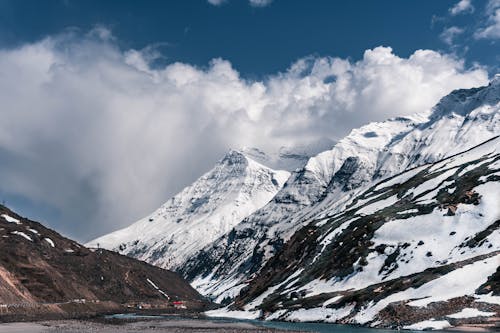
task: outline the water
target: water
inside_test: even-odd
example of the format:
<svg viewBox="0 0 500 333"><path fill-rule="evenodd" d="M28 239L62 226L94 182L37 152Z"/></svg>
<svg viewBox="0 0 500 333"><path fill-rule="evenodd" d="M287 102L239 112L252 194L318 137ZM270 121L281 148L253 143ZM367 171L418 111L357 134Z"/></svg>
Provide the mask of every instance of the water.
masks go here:
<svg viewBox="0 0 500 333"><path fill-rule="evenodd" d="M284 330L296 330L312 332L325 333L335 332L348 333L394 333L398 331L390 330L377 329L361 327L345 325L334 324L320 323L304 323L282 322L266 322L262 321L256 324L258 325L270 328L274 328ZM411 331L403 331L406 332L413 332Z"/></svg>
<svg viewBox="0 0 500 333"><path fill-rule="evenodd" d="M322 323L299 323L293 322L271 321L251 320L227 318L222 318L212 317L206 320L210 321L232 323L237 323L241 322L255 324L253 325L269 328L273 328L282 330L301 331L323 333L330 333L334 332L341 333L395 333L399 331L392 330L368 328L364 327L345 325ZM125 319L147 319L178 320L192 320L192 318L188 318L176 316L168 316L152 315L152 316L133 314L117 314L108 316L106 318ZM423 333L420 331L415 331L405 330L404 333ZM432 331L437 333L442 331Z"/></svg>

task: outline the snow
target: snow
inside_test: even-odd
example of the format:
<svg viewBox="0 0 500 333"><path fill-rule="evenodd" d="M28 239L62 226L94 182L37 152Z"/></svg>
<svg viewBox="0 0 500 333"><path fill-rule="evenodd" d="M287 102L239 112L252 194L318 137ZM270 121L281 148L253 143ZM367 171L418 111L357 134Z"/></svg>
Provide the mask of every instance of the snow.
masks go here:
<svg viewBox="0 0 500 333"><path fill-rule="evenodd" d="M166 293L157 286L153 281L148 278L146 279L149 284L160 293L168 299L170 299L170 298L167 293Z"/></svg>
<svg viewBox="0 0 500 333"><path fill-rule="evenodd" d="M359 214L366 215L370 215L376 212L392 205L399 201L399 200L396 195L392 196L382 200L378 200L363 207L356 212Z"/></svg>
<svg viewBox="0 0 500 333"><path fill-rule="evenodd" d="M408 214L412 214L417 213L420 211L417 209L409 209L409 210L398 212L396 213L399 215Z"/></svg>
<svg viewBox="0 0 500 333"><path fill-rule="evenodd" d="M490 294L483 295L485 294L479 295L474 295L474 296L478 302L482 302L492 304L500 305L500 296L494 296L493 293L490 293Z"/></svg>
<svg viewBox="0 0 500 333"><path fill-rule="evenodd" d="M327 322L335 322L349 315L353 311L354 306L347 306L347 307L336 309L322 307L318 308L300 309L290 312L284 317L287 321L302 322L324 321Z"/></svg>
<svg viewBox="0 0 500 333"><path fill-rule="evenodd" d="M3 217L4 220L10 223L21 224L20 220L12 217L7 214L2 214L1 217Z"/></svg>
<svg viewBox="0 0 500 333"><path fill-rule="evenodd" d="M32 238L25 233L23 232L17 231L13 231L10 233L17 235L18 235L32 242L33 240Z"/></svg>
<svg viewBox="0 0 500 333"><path fill-rule="evenodd" d="M246 304L244 308L245 310L249 310L253 309L262 304L262 303L265 299L266 298L279 288L282 284L279 284L272 287L268 288L265 292L260 295L250 303Z"/></svg>
<svg viewBox="0 0 500 333"><path fill-rule="evenodd" d="M101 237L88 243L87 246L96 247L98 243L100 247L118 251L123 254L127 254L164 268L174 269L183 265L185 261L201 249L228 232L246 217L269 202L289 177L289 172L271 169L254 161L238 151L230 151L214 168L169 200L155 212L126 228Z"/></svg>
<svg viewBox="0 0 500 333"><path fill-rule="evenodd" d="M455 270L437 279L431 281L425 284L420 287L408 292L414 297L421 297L422 299L410 302L408 305L418 307L426 306L433 302L444 301L453 298L468 295L473 295L476 288L486 282L488 277L496 271L500 258L500 254L493 257L478 261L471 264Z"/></svg>
<svg viewBox="0 0 500 333"><path fill-rule="evenodd" d="M467 248L459 250L458 246L468 237L484 230L495 221L493 207L490 202L495 200L494 194L500 191L500 186L493 184L486 184L477 188L478 192L485 194L485 199L478 205L459 205L455 216L445 216L443 210L435 209L432 213L401 220L394 220L387 222L376 231L373 239L375 247L380 244L396 246L405 243L411 244L405 249L401 249L400 257L412 258L409 263L399 263L399 269L393 272L392 278L404 272L406 275L422 271L429 267L437 266L436 262L446 261L449 263L478 255ZM432 252L432 257L425 256L427 252ZM484 251L489 252L494 249L485 248ZM424 245L418 245L420 240L424 241ZM453 237L449 236L453 232L455 233ZM495 247L500 250L500 245ZM490 194L486 199L486 193ZM467 252L462 254L463 250Z"/></svg>
<svg viewBox="0 0 500 333"><path fill-rule="evenodd" d="M422 194L435 189L446 179L454 174L456 170L454 169L450 169L436 177L434 177L429 180L418 185L418 187L414 189L409 191L407 194L412 193L415 197ZM429 197L433 199L434 196ZM424 196L422 199L425 200ZM432 193L434 192L429 192Z"/></svg>
<svg viewBox="0 0 500 333"><path fill-rule="evenodd" d="M487 317L496 315L496 313L494 312L486 312L473 308L464 308L459 312L449 315L445 316L447 317L456 319L467 318L472 318L482 316Z"/></svg>
<svg viewBox="0 0 500 333"><path fill-rule="evenodd" d="M53 241L49 238L44 238L44 239L51 247L55 247L55 245Z"/></svg>
<svg viewBox="0 0 500 333"><path fill-rule="evenodd" d="M220 303L227 297L233 298L237 296L240 292L246 285L245 283L241 283L240 279L234 279L230 276L226 279L217 281L217 283L213 283L213 276L214 275L210 274L205 277L198 277L191 282L192 287L196 289L199 292L204 295L216 295L215 302Z"/></svg>
<svg viewBox="0 0 500 333"><path fill-rule="evenodd" d="M381 182L376 186L375 186L374 190L379 190L384 188L388 188L395 185L404 183L413 177L420 172L426 167L424 166L420 166L422 167L417 167L412 170L409 170L403 174Z"/></svg>
<svg viewBox="0 0 500 333"><path fill-rule="evenodd" d="M425 320L427 321L423 321L410 325L404 326L403 329L408 330L420 330L433 329L440 330L451 327L450 323L448 321L444 320Z"/></svg>
<svg viewBox="0 0 500 333"><path fill-rule="evenodd" d="M456 92L444 97L435 108L420 115L370 124L354 130L331 149L310 158L304 167L291 174L270 169L237 152L230 153L226 158L238 162L230 165L223 160L213 169L166 203L154 213L126 229L108 235L91 243L117 250L121 244L127 246L121 252L127 254L145 248L138 258L163 267L183 267L187 260L196 270L203 266L204 271L194 278L193 284L202 294L214 296L219 301L228 296L235 297L249 282L249 270L258 271L259 267L248 265L254 255L263 255L262 266L272 255L273 244L278 238L286 242L298 228L321 217L337 215L359 194L375 186L376 193L357 202L358 214L370 214L398 202L396 195L379 201L385 187L405 182L422 170L445 173L410 190L414 194L426 193L417 204L434 203L437 192L447 184L442 182L462 164L498 151L499 139L439 163L435 162L474 147L500 133L499 84L490 87L466 91L464 97L456 96ZM460 204L454 216L445 216L446 209L437 209L426 215L388 221L375 233L373 247L382 244L388 245L386 254L370 253L364 270L345 279L315 280L302 287L308 291L307 297L323 293L363 288L381 281L423 271L428 268L465 260L500 249L500 234L497 230L487 237L483 245L473 248L457 248L468 238L487 227L499 217L500 188L497 183L490 182L475 188L483 196L478 206ZM493 268L492 258L463 267L421 286L396 293L368 307L365 314L355 318L361 323L372 320L389 300L410 300L421 307L432 301L445 300L460 292L472 295L480 280L484 281ZM388 255L399 247L398 268L386 276L378 273ZM324 249L342 229L353 221L349 221L336 230L327 230L319 240ZM345 163L353 160L357 163L349 177L334 177ZM265 293L252 301L251 308L256 306L279 285L278 280L274 286L267 286ZM260 316L257 312L234 312L234 316ZM232 230L243 232L229 242L228 233ZM496 296L480 295L478 299L496 302ZM310 312L310 316L325 314L320 308ZM252 237L244 237L244 230L252 230ZM204 267L206 256L210 256L211 265ZM464 274L471 266L476 274ZM404 242L411 244L405 250L400 247ZM418 213L414 208L401 213ZM205 257L194 256L201 249ZM448 277L457 274L455 283ZM281 309L276 316L286 316ZM462 280L469 283L462 286Z"/></svg>
<svg viewBox="0 0 500 333"><path fill-rule="evenodd" d="M323 307L325 307L336 302L342 298L344 296L336 296L328 300L323 303Z"/></svg>
<svg viewBox="0 0 500 333"><path fill-rule="evenodd" d="M300 275L301 272L302 274L303 269L299 269L282 282L269 288L251 302L246 305L245 304L244 310L248 311L253 309L262 304L262 303L265 299L267 297L272 294L279 288L284 285L286 286L288 284L293 284L294 279Z"/></svg>
<svg viewBox="0 0 500 333"><path fill-rule="evenodd" d="M149 279L147 279L147 282L153 286L153 288L158 289L160 288L153 282Z"/></svg>
<svg viewBox="0 0 500 333"><path fill-rule="evenodd" d="M286 309L282 309L274 312L270 315L265 318L267 320L271 321L280 320L282 316L286 313L287 313L287 311Z"/></svg>
<svg viewBox="0 0 500 333"><path fill-rule="evenodd" d="M231 275L232 284L236 278L242 283L247 277L240 271L253 254L253 249L261 249L263 253L269 253L269 243L278 237L286 241L300 226L315 218L333 215L345 206L345 201L341 200L362 188L368 189L379 181L389 179L376 187L377 191L387 186L402 183L439 160L467 150L497 135L500 131L500 116L498 98L498 85L469 91L465 99L452 95L444 98L431 112L405 118L398 118L379 123L372 123L354 130L331 149L311 158L303 169L293 173L287 181L287 186L280 190L270 203L244 220L238 227L256 229L257 238L262 236L263 242L241 239L227 249L227 238L220 238L214 245L221 257L229 257L228 262L219 264L217 269L222 269ZM351 177L331 190L322 202L318 203L336 173L348 158L355 158L358 162L358 168ZM374 203L366 207L362 213L370 213L383 208L395 202L396 198L392 197L383 202ZM439 180L434 180L419 188L417 193L422 193L439 185ZM460 156L446 162L451 168L462 163ZM227 275L210 281L218 286L218 290L224 290L220 286L221 281L228 279ZM425 260L422 266L437 265L435 258ZM429 192L424 199L432 200L438 190ZM443 164L436 164L430 171L435 171L443 168ZM339 189L348 184L353 189L346 192ZM484 149L474 153L480 157L484 155ZM406 170L410 171L396 177L388 179ZM235 254L231 253L235 247L241 249ZM369 276L365 276L365 284L370 282ZM484 148L489 149L497 143L493 143ZM324 290L331 283L326 281ZM437 212L431 217L439 217ZM440 241L447 241L443 236ZM470 250L466 255L473 255ZM364 285L359 280L357 285ZM460 254L455 254L455 260Z"/></svg>
<svg viewBox="0 0 500 333"><path fill-rule="evenodd" d="M28 232L29 231L34 234L37 234L38 236L39 232L37 230L30 228L28 228Z"/></svg>
<svg viewBox="0 0 500 333"><path fill-rule="evenodd" d="M469 295L473 295L475 290L486 281L488 277L496 271L500 258L500 254L485 260L481 260L457 269L436 279L430 281L417 288L411 288L395 293L360 311L354 318L355 322L362 324L368 323L374 319L378 312L391 303L406 300L418 299L408 303L408 305L416 307L424 307L433 302L445 301L452 298Z"/></svg>
<svg viewBox="0 0 500 333"><path fill-rule="evenodd" d="M261 312L260 310L254 311L243 311L229 310L228 307L224 307L226 308L223 308L207 311L204 314L210 317L228 318L252 320L257 319L261 316Z"/></svg>

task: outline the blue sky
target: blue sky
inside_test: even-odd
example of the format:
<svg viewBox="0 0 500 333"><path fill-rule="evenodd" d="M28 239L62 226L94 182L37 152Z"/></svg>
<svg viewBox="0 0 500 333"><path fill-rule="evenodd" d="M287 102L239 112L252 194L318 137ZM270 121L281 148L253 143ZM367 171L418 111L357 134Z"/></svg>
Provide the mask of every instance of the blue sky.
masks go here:
<svg viewBox="0 0 500 333"><path fill-rule="evenodd" d="M326 138L335 141L366 123L429 110L440 98L454 89L484 85L499 68L500 0L380 1L217 0L165 1L2 0L0 4L0 98L2 102L0 129L0 199L24 215L39 220L78 240L87 240L131 223L149 213L209 169L228 149L249 146L275 153L282 147L293 147L310 144Z"/></svg>
<svg viewBox="0 0 500 333"><path fill-rule="evenodd" d="M361 58L364 50L378 46L391 46L399 56L408 56L418 49L429 49L455 52L470 62L478 62L495 70L498 62L498 44L492 39L476 39L471 37L485 19L485 6L487 1L472 1L473 11L468 10L453 16L449 10L459 1L455 0L425 1L403 1L391 0L369 1L324 1L276 0L263 7L252 6L245 0L224 1L219 5L213 5L204 0L172 1L139 1L127 0L87 1L65 0L43 1L36 0L10 1L3 0L0 4L0 42L4 47L38 40L48 35L58 34L65 29L74 28L86 31L99 24L111 29L121 47L139 49L152 45L158 46L167 62L180 61L205 67L211 58L219 57L230 60L235 68L245 75L265 75L285 70L293 61L308 55L333 56L356 59ZM467 30L459 35L452 46L446 44L439 35L446 29L454 26Z"/></svg>

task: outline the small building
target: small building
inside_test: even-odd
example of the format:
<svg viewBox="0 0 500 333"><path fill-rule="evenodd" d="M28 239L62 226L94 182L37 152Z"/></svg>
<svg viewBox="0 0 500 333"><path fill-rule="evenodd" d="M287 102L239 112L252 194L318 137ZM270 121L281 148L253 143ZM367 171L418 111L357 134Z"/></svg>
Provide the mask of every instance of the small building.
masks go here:
<svg viewBox="0 0 500 333"><path fill-rule="evenodd" d="M187 307L184 301L175 301L173 302L174 308L179 309L187 309Z"/></svg>

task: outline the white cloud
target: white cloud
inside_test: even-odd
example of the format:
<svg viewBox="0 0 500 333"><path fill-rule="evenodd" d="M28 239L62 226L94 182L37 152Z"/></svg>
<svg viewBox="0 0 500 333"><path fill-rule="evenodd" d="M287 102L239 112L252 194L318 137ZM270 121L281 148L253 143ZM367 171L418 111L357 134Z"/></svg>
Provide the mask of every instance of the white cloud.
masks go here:
<svg viewBox="0 0 500 333"><path fill-rule="evenodd" d="M470 13L474 12L474 7L471 2L471 0L461 0L451 8L449 10L451 15L457 15L463 13Z"/></svg>
<svg viewBox="0 0 500 333"><path fill-rule="evenodd" d="M271 4L272 0L249 0L250 5L254 7L263 7L267 6Z"/></svg>
<svg viewBox="0 0 500 333"><path fill-rule="evenodd" d="M440 34L440 37L446 44L450 45L450 46L454 44L454 41L457 36L461 35L464 31L464 29L454 26L442 30L444 31Z"/></svg>
<svg viewBox="0 0 500 333"><path fill-rule="evenodd" d="M218 6L225 2L227 0L207 0L209 4L216 6Z"/></svg>
<svg viewBox="0 0 500 333"><path fill-rule="evenodd" d="M474 35L475 38L480 39L496 39L500 38L500 0L489 0L489 1L486 7L486 13L487 17L486 21L486 25L479 29Z"/></svg>
<svg viewBox="0 0 500 333"><path fill-rule="evenodd" d="M295 63L285 72L272 75L264 81L249 80L241 77L228 60L214 59L205 69L182 63L175 63L159 68L150 67L150 53L131 50L121 51L107 34L98 33L81 36L67 34L12 49L0 50L0 99L2 103L2 118L0 124L0 182L3 191L54 207L61 213L59 229L79 238L88 238L128 224L150 212L213 165L229 147L255 146L270 150L323 137L341 138L352 128L374 120L421 111L429 108L452 89L484 85L487 81L487 72L480 68L465 68L462 60L430 50L418 50L408 58L399 57L388 47L379 47L365 52L363 58L356 62L338 58L304 58Z"/></svg>

